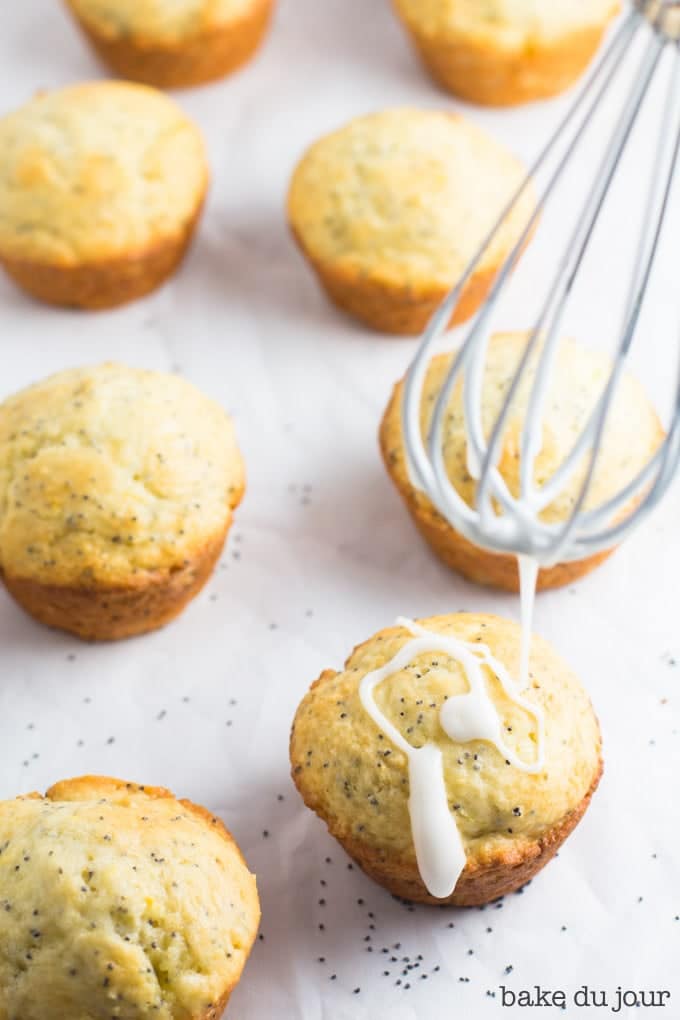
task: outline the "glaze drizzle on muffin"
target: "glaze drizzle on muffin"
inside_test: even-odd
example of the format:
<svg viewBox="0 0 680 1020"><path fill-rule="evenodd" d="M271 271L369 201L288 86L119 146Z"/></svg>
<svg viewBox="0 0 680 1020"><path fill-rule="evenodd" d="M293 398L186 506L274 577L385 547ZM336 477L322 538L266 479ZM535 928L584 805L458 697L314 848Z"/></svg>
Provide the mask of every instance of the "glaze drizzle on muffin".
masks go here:
<svg viewBox="0 0 680 1020"><path fill-rule="evenodd" d="M436 743L430 742L417 746L410 744L378 708L373 696L376 687L409 665L415 656L444 652L460 664L464 671L470 689L465 693L444 699L439 711L439 725L451 740L462 744L480 740L493 744L508 764L533 775L544 768L544 722L542 709L524 699L505 668L482 643L466 643L451 635L443 636L427 629L410 620L400 618L397 623L413 635L392 660L364 677L360 686L360 695L364 708L388 739L407 756L409 767L409 813L419 871L428 891L437 898L445 898L452 894L466 862L465 850L452 813L449 809L441 752ZM505 743L498 711L488 692L484 669L489 669L501 684L504 692L515 704L525 709L536 720L536 757L528 763Z"/></svg>
<svg viewBox="0 0 680 1020"><path fill-rule="evenodd" d="M547 863L584 814L599 780L602 766L598 723L587 696L576 678L545 641L533 635L528 685L520 697L543 715L541 769L530 771L539 762L537 717L506 692L494 669L480 665L501 729L500 750L486 739L455 740L442 728L441 711L447 700L455 715L457 701L470 692L470 683L457 654L438 650L449 636L471 648L485 646L511 677L519 672L522 632L517 624L493 616L462 613L416 621L428 633L427 647L404 655L405 664L395 659L414 636L404 625L382 630L355 649L341 671L325 670L299 705L291 732L290 755L294 782L308 807L315 811L350 855L372 878L406 900L461 905L480 905L523 885ZM419 750L432 743L440 754L449 810L465 850L465 866L450 896L432 896L421 876L411 828L409 755L382 730L384 719L396 729L404 745ZM390 681L376 684L372 694L382 719L376 720L365 710L360 691L364 676L387 668ZM508 747L530 770L517 768L502 750ZM455 834L449 825L451 856L456 854ZM454 728L458 737L471 735Z"/></svg>

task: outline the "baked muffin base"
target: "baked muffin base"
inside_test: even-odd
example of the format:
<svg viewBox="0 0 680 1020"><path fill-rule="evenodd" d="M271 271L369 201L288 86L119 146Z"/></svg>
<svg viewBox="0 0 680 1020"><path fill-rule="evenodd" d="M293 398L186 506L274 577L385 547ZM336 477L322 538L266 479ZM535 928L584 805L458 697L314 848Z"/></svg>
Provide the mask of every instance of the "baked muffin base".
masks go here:
<svg viewBox="0 0 680 1020"><path fill-rule="evenodd" d="M180 234L173 238L165 239L139 253L73 266L62 266L35 261L0 257L0 262L7 273L25 292L43 302L61 307L96 310L118 306L142 297L154 290L175 272L187 252L201 214L204 198L203 194L195 214Z"/></svg>
<svg viewBox="0 0 680 1020"><path fill-rule="evenodd" d="M161 88L181 88L199 85L224 77L246 63L260 46L269 24L275 0L258 0L250 13L237 21L225 26L216 28L186 41L165 45L144 44L130 38L110 39L96 32L71 9L83 32L101 59L121 77Z"/></svg>
<svg viewBox="0 0 680 1020"><path fill-rule="evenodd" d="M322 287L330 299L339 309L377 331L397 335L412 336L422 334L436 311L457 281L453 281L450 288L401 286L354 271L340 270L335 266L316 259L306 247L301 236L289 219L289 227L298 247L315 272ZM500 262L473 272L466 284L449 320L447 328L460 325L472 318L485 300L503 263L511 252L507 251ZM534 224L523 244L517 261L521 258L532 239L536 228Z"/></svg>
<svg viewBox="0 0 680 1020"><path fill-rule="evenodd" d="M515 556L493 552L475 545L452 527L420 493L410 497L401 492L411 516L418 530L440 560L467 579L478 584L489 586L512 592L520 592L518 563ZM609 549L580 560L561 563L538 569L537 590L545 590L564 586L584 576L604 562L616 549Z"/></svg>
<svg viewBox="0 0 680 1020"><path fill-rule="evenodd" d="M298 232L290 223L290 229L299 248L314 270L323 288L333 303L343 311L379 332L411 336L421 334L449 292L442 288L422 289L405 286L398 287L383 280L362 275L358 271L347 272L315 259L306 248ZM500 265L472 274L449 321L450 326L462 324L473 316L488 294Z"/></svg>
<svg viewBox="0 0 680 1020"><path fill-rule="evenodd" d="M355 839L339 836L329 825L329 830L366 874L394 895L409 901L428 904L467 907L481 906L513 892L531 880L554 856L585 814L602 775L603 765L600 760L600 766L589 790L580 803L567 815L538 839L527 840L517 846L486 857L469 857L453 893L446 899L437 899L429 894L421 879L415 864L392 860Z"/></svg>
<svg viewBox="0 0 680 1020"><path fill-rule="evenodd" d="M606 29L606 25L575 31L550 45L506 53L472 42L437 41L407 26L422 60L436 82L446 90L472 103L493 106L505 106L516 105L553 96L569 88L585 70L595 55Z"/></svg>
<svg viewBox="0 0 680 1020"><path fill-rule="evenodd" d="M441 561L471 582L517 593L520 589L517 558L513 555L498 553L477 546L456 530L436 509L425 494L411 485L404 476L402 463L396 464L393 456L394 436L385 424L391 417L392 407L399 391L395 391L384 417L379 436L381 452L386 469L402 499L417 529ZM560 563L538 569L537 591L565 586L590 572L606 560L616 549L602 551L580 560Z"/></svg>
<svg viewBox="0 0 680 1020"><path fill-rule="evenodd" d="M87 641L107 641L140 635L160 628L175 618L200 591L208 580L221 553L229 529L228 525L221 534L209 542L179 569L144 575L136 585L113 587L83 587L48 585L35 580L0 574L8 592L25 611L41 623L73 634Z"/></svg>

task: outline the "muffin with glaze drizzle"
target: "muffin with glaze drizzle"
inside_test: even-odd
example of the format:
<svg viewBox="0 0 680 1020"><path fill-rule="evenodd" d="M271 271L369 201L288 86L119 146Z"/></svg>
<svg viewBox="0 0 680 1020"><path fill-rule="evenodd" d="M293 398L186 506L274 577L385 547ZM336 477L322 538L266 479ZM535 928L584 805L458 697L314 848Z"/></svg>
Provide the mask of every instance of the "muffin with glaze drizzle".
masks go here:
<svg viewBox="0 0 680 1020"><path fill-rule="evenodd" d="M470 906L484 904L523 885L550 860L585 813L602 772L601 743L597 719L587 696L575 676L543 639L532 637L528 682L524 689L515 681L520 663L521 632L517 624L489 615L453 614L385 628L355 649L340 672L324 671L299 706L292 730L290 748L293 779L305 803L327 824L330 832L367 874L394 894L415 901ZM444 842L437 849L446 871L452 865L448 886L438 888L424 876L423 857L416 855L417 817L423 806L421 796L439 785L443 803L434 805L434 821L440 811L445 815ZM483 702L482 724L475 740L455 730L453 713L462 712L456 723L465 726L466 707L473 694ZM414 784L413 761L433 754L435 768L419 791ZM366 708L365 687L374 678L373 697L380 725ZM456 650L473 660L474 672Z"/></svg>
<svg viewBox="0 0 680 1020"><path fill-rule="evenodd" d="M275 0L64 0L97 53L119 76L163 88L179 88L198 85L226 76L248 61L259 47L269 24Z"/></svg>
<svg viewBox="0 0 680 1020"><path fill-rule="evenodd" d="M469 101L485 105L508 106L552 96L569 87L587 67L594 55L608 25L621 8L618 0L480 0L393 0L396 11L410 34L424 63L436 81L449 91Z"/></svg>
<svg viewBox="0 0 680 1020"><path fill-rule="evenodd" d="M395 109L358 118L313 144L294 171L288 197L288 218L294 237L331 299L342 309L377 330L398 334L419 334L443 299L461 276L526 174L519 161L484 131L454 113L411 109ZM499 267L521 237L534 204L528 189L486 250L464 288L451 320L455 325L471 317L482 302Z"/></svg>
<svg viewBox="0 0 680 1020"><path fill-rule="evenodd" d="M233 838L218 818L188 800L178 800L166 790L99 777L84 777L57 783L42 797L36 794L0 803L0 1019L62 1020L66 1017L177 1020L218 1020L242 972L258 928L260 915L256 885Z"/></svg>
<svg viewBox="0 0 680 1020"><path fill-rule="evenodd" d="M396 385L380 427L380 444L385 466L420 533L444 562L469 580L513 591L519 590L517 558L477 547L453 527L412 480L406 460L402 423L403 380ZM567 339L560 343L547 392L541 437L534 475L537 489L547 482L565 459L586 423L603 389L611 366L608 356ZM584 509L598 507L625 487L648 462L665 436L657 415L639 382L624 374L611 407L598 462ZM489 339L481 403L483 425L487 438L498 415L526 345L528 333L499 333ZM468 471L466 430L463 411L461 378L452 393L443 431L444 457L449 480L468 505L474 506L476 483ZM520 436L537 359L533 355L514 400L503 439L498 468L513 495L519 494ZM427 435L437 399L451 364L451 354L441 354L432 358L426 374L421 405L422 434ZM580 560L561 563L539 570L538 588L560 587L589 572L609 556L611 549ZM571 513L586 470L587 456L554 500L541 512L542 521L556 523L565 521Z"/></svg>
<svg viewBox="0 0 680 1020"><path fill-rule="evenodd" d="M17 284L33 296L51 304L88 309L108 308L148 294L175 271L185 254L201 212L209 178L204 142L198 129L169 98L149 87L120 82L99 82L76 85L37 96L24 106L0 119L0 263Z"/></svg>
<svg viewBox="0 0 680 1020"><path fill-rule="evenodd" d="M0 575L12 597L37 620L87 639L113 639L139 634L162 626L177 615L205 584L220 554L245 485L243 465L232 424L224 410L179 376L110 364L61 372L12 396L0 405Z"/></svg>

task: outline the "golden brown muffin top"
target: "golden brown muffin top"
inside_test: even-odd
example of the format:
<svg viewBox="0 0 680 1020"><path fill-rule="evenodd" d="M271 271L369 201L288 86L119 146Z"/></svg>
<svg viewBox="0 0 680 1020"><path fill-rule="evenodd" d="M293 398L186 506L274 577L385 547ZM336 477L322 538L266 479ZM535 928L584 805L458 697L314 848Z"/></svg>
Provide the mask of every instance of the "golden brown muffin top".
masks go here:
<svg viewBox="0 0 680 1020"><path fill-rule="evenodd" d="M225 532L244 489L244 469L231 421L221 408L180 376L110 364L63 371L20 392L0 404L0 568L15 577L74 587L142 585L151 575L179 568Z"/></svg>
<svg viewBox="0 0 680 1020"><path fill-rule="evenodd" d="M603 390L611 365L609 357L566 338L560 343L546 396L540 451L535 462L534 480L538 489L550 479L570 451ZM629 375L624 375L610 410L598 464L584 507L595 507L618 493L644 466L662 441L663 433L657 415L641 385ZM483 430L488 439L528 340L528 333L500 333L490 337L481 400ZM463 411L462 382L459 378L451 397L443 429L444 459L450 481L469 506L474 504L476 484L467 469L467 435ZM520 437L538 354L532 359L515 396L501 448L499 470L513 495L519 495ZM403 387L402 381L396 386L381 426L381 444L396 482L406 491L412 488L405 459L401 418ZM423 437L428 433L435 406L451 364L452 355L446 354L432 358L426 375L421 406L421 425ZM587 467L587 458L569 479L561 493L541 514L544 521L564 521L571 512Z"/></svg>
<svg viewBox="0 0 680 1020"><path fill-rule="evenodd" d="M262 0L66 0L74 13L94 31L110 40L129 39L135 44L162 45L180 44L203 34L238 21L253 10Z"/></svg>
<svg viewBox="0 0 680 1020"><path fill-rule="evenodd" d="M151 246L182 235L198 210L208 182L205 148L199 130L170 99L155 89L130 83L106 81L76 85L38 96L0 121L0 256L61 266L71 266L144 253Z"/></svg>
<svg viewBox="0 0 680 1020"><path fill-rule="evenodd" d="M531 45L546 44L580 31L601 27L617 14L621 6L619 0L394 0L397 10L415 30L434 39L458 39L502 49L524 49L530 54Z"/></svg>
<svg viewBox="0 0 680 1020"><path fill-rule="evenodd" d="M188 801L178 801L167 791L100 777L85 777L58 783L41 798L38 794L0 804L0 1020L99 1020L113 1016L126 1020L155 1017L161 1020L199 1020L237 983L259 925L259 906L254 877L249 872L235 843L219 819Z"/></svg>
<svg viewBox="0 0 680 1020"><path fill-rule="evenodd" d="M454 284L476 252L526 174L519 161L483 130L453 113L402 108L361 117L315 143L298 164L289 189L288 209L291 226L308 255L316 261L332 264L336 271L362 275L396 286L411 286L437 292ZM534 199L529 194L516 207L485 253L477 269L496 268L522 234Z"/></svg>
<svg viewBox="0 0 680 1020"><path fill-rule="evenodd" d="M454 657L433 647L432 652L416 654L408 665L382 681L373 694L380 710L414 749L431 742L441 750L447 794L467 855L484 858L540 837L582 801L600 772L601 748L598 724L585 690L548 643L536 636L532 639L529 683L522 697L543 711L545 767L533 775L509 764L493 744L480 740L458 744L441 727L439 713L445 701L470 689L464 669ZM383 629L354 650L340 672L325 671L300 704L291 736L291 757L294 779L307 804L326 821L332 833L342 839L355 839L395 860L414 862L408 803L408 759L379 729L360 701L361 679L390 661L414 636L403 625ZM486 647L514 678L518 676L521 634L518 624L494 616L460 613L417 621L427 630ZM508 697L497 677L484 666L488 692L501 719L504 744L529 765L536 759L537 732L535 716Z"/></svg>

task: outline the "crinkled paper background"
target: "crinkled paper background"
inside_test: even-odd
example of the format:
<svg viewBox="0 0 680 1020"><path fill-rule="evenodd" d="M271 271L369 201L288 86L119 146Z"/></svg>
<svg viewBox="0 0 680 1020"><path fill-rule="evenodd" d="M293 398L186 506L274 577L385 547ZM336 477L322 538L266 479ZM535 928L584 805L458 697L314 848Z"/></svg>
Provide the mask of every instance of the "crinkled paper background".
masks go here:
<svg viewBox="0 0 680 1020"><path fill-rule="evenodd" d="M421 73L385 0L282 0L273 31L258 61L232 80L177 96L207 133L215 180L196 246L177 279L145 301L105 314L74 314L38 306L0 278L0 397L62 367L108 359L183 373L233 413L248 466L249 488L220 565L204 592L177 623L149 637L96 648L38 627L0 593L0 796L43 788L59 778L92 771L167 786L223 815L257 874L263 909L262 933L228 1012L241 1020L436 1020L530 1016L533 1011L501 1009L499 986L577 989L659 988L673 991L670 1008L643 1013L680 1018L680 888L678 782L680 771L680 644L678 491L606 566L576 586L539 597L535 627L569 660L590 690L603 725L607 765L604 781L584 822L554 863L522 893L478 912L405 908L353 870L318 820L302 807L288 775L287 737L295 706L323 667L338 667L353 645L401 614L422 615L465 608L519 616L518 600L467 585L438 564L418 540L379 462L375 429L392 384L405 369L415 342L371 335L330 309L288 238L282 211L288 176L302 149L320 133L356 114L391 104L458 105L437 92ZM34 90L103 74L56 0L23 0L0 9L0 106L4 112L24 101ZM564 105L561 101L511 112L470 111L479 121L528 157ZM674 366L671 334L666 359L650 344L640 359L653 381ZM677 292L677 261L667 269L666 304L658 304L656 326L662 332ZM607 311L609 273L604 272L599 307ZM609 1010L570 1010L568 1016L602 1016Z"/></svg>

